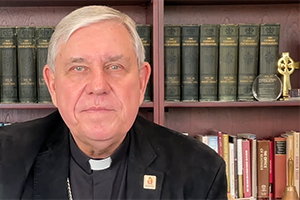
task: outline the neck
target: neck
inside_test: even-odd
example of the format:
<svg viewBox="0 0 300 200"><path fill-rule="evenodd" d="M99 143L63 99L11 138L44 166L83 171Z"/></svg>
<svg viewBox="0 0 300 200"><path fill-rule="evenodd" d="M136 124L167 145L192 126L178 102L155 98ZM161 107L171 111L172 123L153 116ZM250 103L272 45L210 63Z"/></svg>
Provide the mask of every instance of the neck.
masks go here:
<svg viewBox="0 0 300 200"><path fill-rule="evenodd" d="M91 158L96 159L101 159L106 158L112 155L121 144L123 141L126 135L125 135L121 138L113 142L109 140L107 141L84 141L77 137L73 135L74 140L79 149L86 155Z"/></svg>

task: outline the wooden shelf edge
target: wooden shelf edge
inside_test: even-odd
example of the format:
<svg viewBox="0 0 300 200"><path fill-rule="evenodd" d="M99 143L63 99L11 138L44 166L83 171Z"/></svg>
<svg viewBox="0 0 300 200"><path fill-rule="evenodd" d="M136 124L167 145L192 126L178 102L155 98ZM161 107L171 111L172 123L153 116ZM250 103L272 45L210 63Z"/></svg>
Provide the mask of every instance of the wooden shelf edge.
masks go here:
<svg viewBox="0 0 300 200"><path fill-rule="evenodd" d="M56 109L56 107L51 103L18 103L6 104L2 103L1 105L0 103L0 109ZM153 102L143 102L143 104L139 107L142 108L153 108Z"/></svg>
<svg viewBox="0 0 300 200"><path fill-rule="evenodd" d="M164 0L165 5L208 5L237 5L256 4L290 4L294 3L299 4L299 0L226 0L228 1L220 0Z"/></svg>
<svg viewBox="0 0 300 200"><path fill-rule="evenodd" d="M165 102L165 107L170 107L168 108L175 107L222 107L287 107L289 106L300 107L300 100L295 100L293 101L283 101L263 102L259 102L255 101L251 102L217 102L219 101L213 102Z"/></svg>
<svg viewBox="0 0 300 200"><path fill-rule="evenodd" d="M134 6L132 5L141 6L147 6L150 2L151 4L151 0L130 0L126 1L122 0L88 0L84 1L74 0L8 0L10 1L4 0L0 0L0 6L3 7L14 7L35 6L80 6L95 5L99 5L120 6Z"/></svg>

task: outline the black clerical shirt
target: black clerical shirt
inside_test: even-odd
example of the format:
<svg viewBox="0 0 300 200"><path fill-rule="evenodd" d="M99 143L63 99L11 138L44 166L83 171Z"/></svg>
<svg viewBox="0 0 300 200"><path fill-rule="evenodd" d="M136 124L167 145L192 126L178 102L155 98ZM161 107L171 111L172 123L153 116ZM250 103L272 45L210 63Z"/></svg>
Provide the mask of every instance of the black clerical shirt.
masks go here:
<svg viewBox="0 0 300 200"><path fill-rule="evenodd" d="M89 160L90 158L83 153L78 147L75 142L73 138L70 133L70 150L71 154L70 163L70 185L72 193L73 199L83 200L84 199L126 199L126 184L127 168L128 154L129 140L130 134L128 133L123 142L120 146L111 157L112 161L110 167L106 169L102 170L91 170Z"/></svg>

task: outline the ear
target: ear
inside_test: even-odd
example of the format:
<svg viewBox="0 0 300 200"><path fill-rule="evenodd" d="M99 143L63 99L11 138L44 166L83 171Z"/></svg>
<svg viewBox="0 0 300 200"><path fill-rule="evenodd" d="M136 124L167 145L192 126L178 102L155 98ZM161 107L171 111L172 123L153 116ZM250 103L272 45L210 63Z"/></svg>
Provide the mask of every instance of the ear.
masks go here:
<svg viewBox="0 0 300 200"><path fill-rule="evenodd" d="M55 75L51 68L47 65L46 64L43 70L43 73L44 79L47 85L49 93L50 93L53 104L57 107L56 102L56 90L55 79Z"/></svg>
<svg viewBox="0 0 300 200"><path fill-rule="evenodd" d="M151 72L151 67L149 63L148 62L144 62L140 70L140 75L139 73L140 79L139 77L140 81L140 103L141 105L144 99L144 95L146 90L147 84L148 83Z"/></svg>

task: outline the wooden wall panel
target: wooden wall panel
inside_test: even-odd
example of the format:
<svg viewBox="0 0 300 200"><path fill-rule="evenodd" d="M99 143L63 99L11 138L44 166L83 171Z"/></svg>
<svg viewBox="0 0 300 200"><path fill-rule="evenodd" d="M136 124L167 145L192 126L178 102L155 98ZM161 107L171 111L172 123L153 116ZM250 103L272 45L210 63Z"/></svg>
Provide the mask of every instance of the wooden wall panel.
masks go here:
<svg viewBox="0 0 300 200"><path fill-rule="evenodd" d="M244 132L248 132L257 134L261 138L272 135L274 136L288 130L295 130L300 131L300 107L262 107L258 108L252 107L246 107L244 108L168 108L165 114L165 125L170 128L182 132L187 132L191 135L194 135L198 133L205 133L209 130L219 130L230 134L234 134Z"/></svg>

